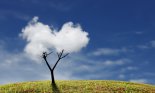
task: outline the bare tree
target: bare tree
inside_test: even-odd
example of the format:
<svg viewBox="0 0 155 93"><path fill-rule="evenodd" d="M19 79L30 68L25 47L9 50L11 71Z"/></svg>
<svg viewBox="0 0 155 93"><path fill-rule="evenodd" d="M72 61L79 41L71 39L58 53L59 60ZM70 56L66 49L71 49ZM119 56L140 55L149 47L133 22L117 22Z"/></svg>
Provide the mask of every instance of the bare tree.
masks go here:
<svg viewBox="0 0 155 93"><path fill-rule="evenodd" d="M61 59L66 57L66 56L70 54L68 53L64 55L63 56L64 50L60 51L62 52L57 52L58 59L57 60L54 66L53 67L52 69L47 60L47 56L51 54L53 52L51 52L47 54L47 52L43 52L42 56L46 63L51 73L51 78L52 82L50 83L55 84L54 74L54 70L58 63Z"/></svg>

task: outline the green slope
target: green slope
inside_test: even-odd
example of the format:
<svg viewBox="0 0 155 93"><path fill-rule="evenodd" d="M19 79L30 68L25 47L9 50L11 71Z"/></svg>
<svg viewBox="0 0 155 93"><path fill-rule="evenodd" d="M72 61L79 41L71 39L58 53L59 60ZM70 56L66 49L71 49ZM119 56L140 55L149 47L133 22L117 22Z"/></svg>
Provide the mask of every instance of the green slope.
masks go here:
<svg viewBox="0 0 155 93"><path fill-rule="evenodd" d="M0 86L0 93L53 93L53 91L55 91L54 93L155 93L155 86L146 84L141 84L128 82L118 81L100 80L58 80L57 82L56 80L56 85L52 87L51 88L50 81L43 81L27 82L11 84L3 85Z"/></svg>

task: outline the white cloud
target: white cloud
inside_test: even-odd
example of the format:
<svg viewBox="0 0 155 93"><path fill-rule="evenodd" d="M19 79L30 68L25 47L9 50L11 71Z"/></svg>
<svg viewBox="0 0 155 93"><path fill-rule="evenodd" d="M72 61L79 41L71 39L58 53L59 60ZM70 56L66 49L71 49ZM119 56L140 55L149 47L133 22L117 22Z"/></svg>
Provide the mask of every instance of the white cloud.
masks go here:
<svg viewBox="0 0 155 93"><path fill-rule="evenodd" d="M128 65L127 70L137 70L138 68L137 67L129 66Z"/></svg>
<svg viewBox="0 0 155 93"><path fill-rule="evenodd" d="M155 40L151 40L153 41L149 41L149 43L142 45L138 45L137 47L141 49L146 49L155 48Z"/></svg>
<svg viewBox="0 0 155 93"><path fill-rule="evenodd" d="M25 60L26 56L22 53L13 53L9 51L8 51L3 47L6 45L0 45L0 53L1 51L0 56L0 60L1 60L0 64L0 68L6 68L6 69L14 66L18 64L18 63L23 61L24 58Z"/></svg>
<svg viewBox="0 0 155 93"><path fill-rule="evenodd" d="M38 17L34 17L32 21L23 29L21 34L19 35L21 36L25 39L26 39L28 43L27 44L24 50L27 54L28 54L33 58L40 55L43 51L49 51L51 49L55 48L57 52L58 51L61 51L63 49L67 52L76 52L80 51L83 47L86 47L89 41L88 34L87 32L83 31L80 25L78 24L75 25L71 22L69 22L65 23L59 31L57 31L53 28L49 28L51 27L48 25L46 25L40 22L38 22Z"/></svg>
<svg viewBox="0 0 155 93"><path fill-rule="evenodd" d="M137 47L141 49L146 49L155 48L155 40L151 40L153 41L149 41L149 43L142 45L138 45Z"/></svg>
<svg viewBox="0 0 155 93"><path fill-rule="evenodd" d="M140 68L133 66L126 66L128 67L121 68L121 72L122 72L135 71L139 69Z"/></svg>
<svg viewBox="0 0 155 93"><path fill-rule="evenodd" d="M155 47L155 40L153 41L151 41L152 48L153 47Z"/></svg>
<svg viewBox="0 0 155 93"><path fill-rule="evenodd" d="M117 55L122 52L126 52L128 50L125 48L119 49L105 48L101 48L97 49L94 53L93 51L93 55L97 56L104 55Z"/></svg>
<svg viewBox="0 0 155 93"><path fill-rule="evenodd" d="M144 33L145 32L138 31L134 33L136 33L136 34L140 35Z"/></svg>
<svg viewBox="0 0 155 93"><path fill-rule="evenodd" d="M105 67L110 66L120 66L128 63L130 61L127 59L120 59L116 60L107 60L103 62L103 64Z"/></svg>
<svg viewBox="0 0 155 93"><path fill-rule="evenodd" d="M0 20L8 20L6 19L10 18L10 16L15 18L18 19L25 21L26 21L30 20L31 16L24 13L11 10L2 9L0 12L1 16L0 14Z"/></svg>
<svg viewBox="0 0 155 93"><path fill-rule="evenodd" d="M138 45L137 47L141 49L146 49L151 48L147 45Z"/></svg>
<svg viewBox="0 0 155 93"><path fill-rule="evenodd" d="M113 60L108 60L103 63L104 65L109 66L110 66L123 65L129 62L131 62L127 59L118 59L120 60L111 61Z"/></svg>
<svg viewBox="0 0 155 93"><path fill-rule="evenodd" d="M145 79L132 79L128 81L131 81L129 82L141 83L145 83L149 82Z"/></svg>
<svg viewBox="0 0 155 93"><path fill-rule="evenodd" d="M118 76L120 79L124 79L125 77L125 75L121 74Z"/></svg>
<svg viewBox="0 0 155 93"><path fill-rule="evenodd" d="M155 40L150 41L148 44L142 45L138 45L137 47L141 49L146 49L155 48Z"/></svg>

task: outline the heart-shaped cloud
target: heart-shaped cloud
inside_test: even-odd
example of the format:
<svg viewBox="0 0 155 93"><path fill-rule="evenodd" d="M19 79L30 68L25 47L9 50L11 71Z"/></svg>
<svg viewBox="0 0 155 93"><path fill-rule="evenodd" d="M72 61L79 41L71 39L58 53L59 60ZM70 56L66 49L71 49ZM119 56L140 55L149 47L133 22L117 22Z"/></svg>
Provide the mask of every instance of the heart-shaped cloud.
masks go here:
<svg viewBox="0 0 155 93"><path fill-rule="evenodd" d="M50 49L54 49L59 52L60 51L63 49L67 52L72 53L72 52L76 52L80 51L83 47L86 47L89 41L88 34L87 32L83 31L80 25L79 24L75 25L71 22L69 22L65 23L59 31L55 30L57 29L52 28L48 25L46 25L40 22L38 22L38 17L34 17L28 24L23 30L22 28L22 33L19 35L21 36L28 41L27 42L25 49L23 50L30 55L34 57L35 56L42 55L40 54L44 51L49 51Z"/></svg>

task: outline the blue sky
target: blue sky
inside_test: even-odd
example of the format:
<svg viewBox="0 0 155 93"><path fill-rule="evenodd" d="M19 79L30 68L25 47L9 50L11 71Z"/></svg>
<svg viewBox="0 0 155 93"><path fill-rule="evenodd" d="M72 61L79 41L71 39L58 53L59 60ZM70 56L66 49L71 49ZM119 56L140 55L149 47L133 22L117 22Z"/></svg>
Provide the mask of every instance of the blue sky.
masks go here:
<svg viewBox="0 0 155 93"><path fill-rule="evenodd" d="M74 0L32 0L1 0L0 3L0 53L1 51L0 58L0 84L4 84L8 83L25 81L44 80L50 79L50 75L48 69L42 59L40 64L37 63L25 56L24 49L27 43L26 41L22 39L19 35L24 27L32 20L34 16L39 16L39 21L50 26L54 26L55 30L56 29L60 30L63 24L70 21L76 24L80 24L83 30L89 33L88 37L90 38L88 45L79 52L77 53L70 54L70 56L61 62L56 69L55 73L56 79L92 79L115 80L119 80L155 84L154 74L155 68L154 69L155 61L155 7L154 5L155 1L151 0L148 1L144 0L132 0L128 1L120 0Z"/></svg>

